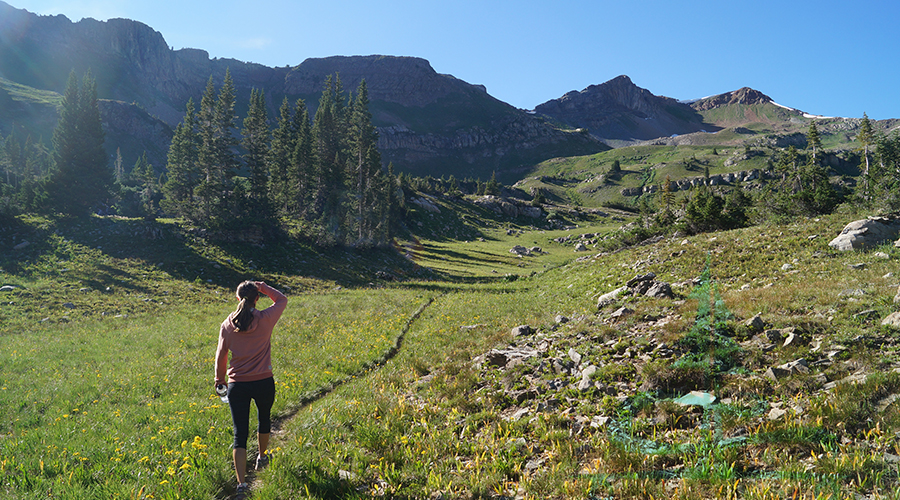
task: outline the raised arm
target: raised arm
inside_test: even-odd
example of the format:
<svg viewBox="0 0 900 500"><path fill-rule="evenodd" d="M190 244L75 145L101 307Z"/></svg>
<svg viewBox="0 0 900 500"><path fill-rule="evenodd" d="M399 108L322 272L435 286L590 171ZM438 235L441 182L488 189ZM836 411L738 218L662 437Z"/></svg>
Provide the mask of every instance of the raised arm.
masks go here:
<svg viewBox="0 0 900 500"><path fill-rule="evenodd" d="M269 314L273 314L276 319L279 318L285 309L287 304L287 298L283 293L261 281L255 283L260 293L264 294L275 302L265 310Z"/></svg>

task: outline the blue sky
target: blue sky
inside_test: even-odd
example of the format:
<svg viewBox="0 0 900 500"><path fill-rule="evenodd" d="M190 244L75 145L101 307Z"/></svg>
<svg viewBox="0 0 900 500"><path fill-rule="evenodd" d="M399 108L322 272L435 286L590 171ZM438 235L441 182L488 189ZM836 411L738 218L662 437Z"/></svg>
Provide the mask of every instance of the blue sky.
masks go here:
<svg viewBox="0 0 900 500"><path fill-rule="evenodd" d="M310 57L378 54L420 57L429 60L434 69L474 84L484 84L492 96L527 110L541 103L624 74L652 93L680 99L693 99L735 90L745 86L757 89L783 105L825 116L900 118L900 67L898 63L900 3L890 0L820 1L716 1L594 0L498 1L486 0L314 1L268 0L243 1L97 0L4 0L16 7L44 15L62 14L75 22L86 16L99 20L121 17L140 21L160 32L172 48L192 47L207 50L212 57L226 57L273 66L295 65Z"/></svg>

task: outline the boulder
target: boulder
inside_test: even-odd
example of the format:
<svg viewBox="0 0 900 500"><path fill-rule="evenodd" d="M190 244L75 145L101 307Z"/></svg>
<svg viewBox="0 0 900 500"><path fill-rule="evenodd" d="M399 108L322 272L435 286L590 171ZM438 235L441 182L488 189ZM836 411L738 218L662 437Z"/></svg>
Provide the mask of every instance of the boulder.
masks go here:
<svg viewBox="0 0 900 500"><path fill-rule="evenodd" d="M619 297L629 291L628 287L623 286L605 294L601 295L598 299L597 307L599 309L615 303L618 301Z"/></svg>
<svg viewBox="0 0 900 500"><path fill-rule="evenodd" d="M655 281L651 286L645 293L645 296L657 298L673 298L674 296L670 284L663 282Z"/></svg>
<svg viewBox="0 0 900 500"><path fill-rule="evenodd" d="M744 322L744 324L751 332L756 333L762 332L765 326L764 322L759 314L758 314Z"/></svg>
<svg viewBox="0 0 900 500"><path fill-rule="evenodd" d="M15 290L16 287L13 285L3 285L5 286L0 287L0 292L7 292Z"/></svg>
<svg viewBox="0 0 900 500"><path fill-rule="evenodd" d="M503 349L493 349L484 356L484 362L488 365L503 368L513 363L521 363L533 357L539 356L539 352L531 348L521 347Z"/></svg>
<svg viewBox="0 0 900 500"><path fill-rule="evenodd" d="M889 315L882 320L881 325L883 326L887 326L894 329L900 329L900 312L894 312Z"/></svg>
<svg viewBox="0 0 900 500"><path fill-rule="evenodd" d="M634 313L634 310L624 306L610 314L610 319L619 319Z"/></svg>
<svg viewBox="0 0 900 500"><path fill-rule="evenodd" d="M570 348L568 351L568 355L569 357L573 362L575 366L577 366L581 363L582 357L583 356L574 349L575 348Z"/></svg>
<svg viewBox="0 0 900 500"><path fill-rule="evenodd" d="M510 253L512 253L519 256L527 256L531 255L531 251L526 248L523 246L519 245L515 245L511 250L510 248Z"/></svg>
<svg viewBox="0 0 900 500"><path fill-rule="evenodd" d="M838 236L830 242L829 246L837 250L842 251L871 248L889 240L896 240L900 234L900 219L885 217L871 217L867 219L854 221L846 225Z"/></svg>
<svg viewBox="0 0 900 500"><path fill-rule="evenodd" d="M439 207L433 202L426 197L422 196L423 197L415 197L410 200L410 202L420 207L429 212L440 213Z"/></svg>
<svg viewBox="0 0 900 500"><path fill-rule="evenodd" d="M776 381L797 374L804 374L809 373L808 362L803 358L797 360L774 367L770 367L765 373L766 377Z"/></svg>
<svg viewBox="0 0 900 500"><path fill-rule="evenodd" d="M529 325L520 325L513 328L511 332L514 337L527 336L534 334L535 330Z"/></svg>

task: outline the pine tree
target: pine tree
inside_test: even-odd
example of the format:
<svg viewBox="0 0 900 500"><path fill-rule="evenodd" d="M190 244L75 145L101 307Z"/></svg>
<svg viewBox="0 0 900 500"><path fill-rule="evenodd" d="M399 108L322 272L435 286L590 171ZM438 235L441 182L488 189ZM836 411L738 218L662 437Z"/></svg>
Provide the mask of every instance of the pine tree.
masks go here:
<svg viewBox="0 0 900 500"><path fill-rule="evenodd" d="M341 125L345 123L342 86L339 79L328 76L315 116L312 131L315 155L317 162L317 180L315 188L314 211L321 222L327 238L334 241L343 240L344 220L343 200L345 193L345 169L347 162L345 132L346 128Z"/></svg>
<svg viewBox="0 0 900 500"><path fill-rule="evenodd" d="M363 79L358 88L352 112L351 127L352 158L354 171L354 191L356 215L356 245L378 244L386 241L387 225L383 223L387 215L385 190L382 186L380 154L377 149L377 133L371 119L367 87Z"/></svg>
<svg viewBox="0 0 900 500"><path fill-rule="evenodd" d="M55 167L49 186L49 190L56 207L64 212L71 214L84 215L91 207L108 202L109 189L113 182L113 173L109 167L104 148L104 134L100 117L95 83L89 70L83 77L80 89L74 71L69 76L60 111L60 118L53 134Z"/></svg>
<svg viewBox="0 0 900 500"><path fill-rule="evenodd" d="M290 194L291 177L289 172L296 141L293 128L291 108L288 100L285 96L279 111L279 117L277 126L273 133L269 150L266 157L269 184L268 185L269 198L271 202L281 215L289 215L293 201Z"/></svg>
<svg viewBox="0 0 900 500"><path fill-rule="evenodd" d="M293 129L295 137L295 145L291 163L290 176L293 186L290 192L294 199L293 205L297 214L308 217L313 199L313 188L317 175L316 170L317 164L314 152L312 129L306 102L299 98L294 107Z"/></svg>
<svg viewBox="0 0 900 500"><path fill-rule="evenodd" d="M813 160L816 160L818 152L822 147L821 139L815 122L811 122L807 134L807 147L811 152Z"/></svg>
<svg viewBox="0 0 900 500"><path fill-rule="evenodd" d="M870 173L870 147L875 143L875 134L871 123L866 114L864 113L856 139L860 144L860 148L863 152L863 156L864 162L862 175L863 181L862 187L863 191L862 197L865 201L871 198L869 191L871 186Z"/></svg>
<svg viewBox="0 0 900 500"><path fill-rule="evenodd" d="M200 170L200 180L194 192L200 200L199 220L207 224L216 224L223 223L225 218L234 213L229 203L236 204L243 203L234 196L227 196L230 179L237 172L238 164L234 149L238 143L235 134L236 128L234 112L236 93L230 71L226 70L224 81L217 98L211 76L201 100L197 126L199 139L198 150L198 166Z"/></svg>
<svg viewBox="0 0 900 500"><path fill-rule="evenodd" d="M194 216L193 192L199 181L199 172L197 168L198 148L196 130L196 119L194 102L192 98L187 101L185 116L183 120L176 128L169 150L167 168L167 180L163 187L164 198L161 204L163 209L172 215L190 218Z"/></svg>
<svg viewBox="0 0 900 500"><path fill-rule="evenodd" d="M152 219L156 218L156 199L158 192L158 184L154 169L148 160L145 151L133 167L131 175L137 183L140 196L140 208L144 217Z"/></svg>
<svg viewBox="0 0 900 500"><path fill-rule="evenodd" d="M197 165L199 172L199 179L194 189L194 194L199 198L199 205L196 215L199 220L206 222L210 220L214 212L214 204L221 195L224 183L220 177L216 162L215 139L215 86L211 75L201 99L200 105L197 115Z"/></svg>
<svg viewBox="0 0 900 500"><path fill-rule="evenodd" d="M253 209L261 214L268 213L264 204L268 199L267 195L268 181L266 158L269 147L270 138L264 92L253 89L251 93L248 114L243 123L243 130L244 162L250 173L250 197Z"/></svg>

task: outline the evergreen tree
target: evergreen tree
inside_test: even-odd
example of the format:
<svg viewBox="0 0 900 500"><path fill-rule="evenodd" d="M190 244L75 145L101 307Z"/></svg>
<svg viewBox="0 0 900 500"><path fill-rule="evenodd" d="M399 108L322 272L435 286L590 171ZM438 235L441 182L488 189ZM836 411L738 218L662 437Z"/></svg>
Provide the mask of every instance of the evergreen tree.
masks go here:
<svg viewBox="0 0 900 500"><path fill-rule="evenodd" d="M317 164L314 152L314 147L312 131L308 110L305 103L302 99L298 99L294 108L293 130L296 138L294 150L291 163L290 176L292 187L290 194L294 200L294 207L298 215L309 217L313 203L313 189L316 183L317 175Z"/></svg>
<svg viewBox="0 0 900 500"><path fill-rule="evenodd" d="M725 204L725 200L716 194L706 186L702 186L690 199L685 209L686 211L685 218L691 231L697 233L721 228L722 218L722 214Z"/></svg>
<svg viewBox="0 0 900 500"><path fill-rule="evenodd" d="M387 240L388 226L385 220L388 215L388 191L383 185L381 173L381 158L377 148L377 133L371 121L368 94L366 83L363 79L357 90L356 99L353 105L351 123L351 147L354 176L354 191L356 245L381 244Z"/></svg>
<svg viewBox="0 0 900 500"><path fill-rule="evenodd" d="M814 161L817 159L817 153L822 147L821 139L816 125L814 121L809 123L810 125L807 134L807 147L811 152L812 157Z"/></svg>
<svg viewBox="0 0 900 500"><path fill-rule="evenodd" d="M866 114L864 113L856 139L860 144L860 149L863 153L862 190L862 197L865 201L871 198L869 191L871 186L870 171L870 149L875 141L875 134L871 123Z"/></svg>
<svg viewBox="0 0 900 500"><path fill-rule="evenodd" d="M167 168L167 179L162 188L164 198L161 203L162 208L172 215L189 218L194 217L193 192L199 181L199 172L197 167L198 153L197 135L195 129L196 125L195 106L192 98L187 102L185 115L183 120L176 128L169 150Z"/></svg>
<svg viewBox="0 0 900 500"><path fill-rule="evenodd" d="M233 209L228 202L239 203L237 197L227 195L232 176L237 172L238 164L234 149L238 143L235 134L236 128L234 112L236 93L230 71L226 70L224 81L216 99L212 76L208 81L206 89L202 97L197 124L199 140L198 149L198 166L200 170L200 180L194 192L200 200L199 219L208 224L219 224L224 222L224 218L233 215Z"/></svg>
<svg viewBox="0 0 900 500"><path fill-rule="evenodd" d="M497 181L496 176L496 172L492 172L491 178L485 185L484 190L484 194L489 195L500 196L502 188L501 184Z"/></svg>
<svg viewBox="0 0 900 500"><path fill-rule="evenodd" d="M268 199L267 195L268 181L266 160L270 138L264 92L253 89L251 93L248 114L243 123L243 130L244 162L250 173L250 199L252 203L253 210L261 213L266 213L264 204Z"/></svg>
<svg viewBox="0 0 900 500"><path fill-rule="evenodd" d="M55 167L49 186L49 191L57 208L69 214L84 215L91 207L108 202L109 189L113 181L113 173L109 167L104 148L104 134L101 123L95 83L89 71L84 75L80 89L74 71L69 76L60 111L60 118L53 134Z"/></svg>
<svg viewBox="0 0 900 500"><path fill-rule="evenodd" d="M194 189L194 193L198 198L199 204L196 216L200 221L207 222L211 219L214 213L214 204L221 195L224 186L224 182L217 167L217 161L215 147L215 90L213 78L211 75L200 101L200 105L197 115L197 167L199 171L199 179Z"/></svg>
<svg viewBox="0 0 900 500"><path fill-rule="evenodd" d="M896 132L888 136L877 136L874 156L877 161L873 162L870 178L872 179L870 204L880 210L887 212L896 212L900 207L900 136Z"/></svg>
<svg viewBox="0 0 900 500"><path fill-rule="evenodd" d="M289 172L296 143L296 137L292 120L291 109L288 99L284 97L279 112L279 117L277 126L273 133L269 150L266 159L269 180L268 191L271 202L281 215L289 215L294 201L291 195L291 177Z"/></svg>
<svg viewBox="0 0 900 500"><path fill-rule="evenodd" d="M140 208L143 216L152 219L156 218L157 206L157 196L159 192L157 179L152 165L148 160L145 151L136 163L132 170L132 177L136 181L140 195Z"/></svg>
<svg viewBox="0 0 900 500"><path fill-rule="evenodd" d="M324 228L326 238L332 241L339 241L343 240L344 221L343 198L345 194L345 168L347 164L346 144L345 135L346 127L342 126L345 122L342 88L339 78L326 78L325 87L316 112L312 129L315 155L317 162L317 181L315 189L314 211Z"/></svg>

